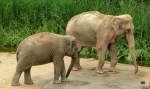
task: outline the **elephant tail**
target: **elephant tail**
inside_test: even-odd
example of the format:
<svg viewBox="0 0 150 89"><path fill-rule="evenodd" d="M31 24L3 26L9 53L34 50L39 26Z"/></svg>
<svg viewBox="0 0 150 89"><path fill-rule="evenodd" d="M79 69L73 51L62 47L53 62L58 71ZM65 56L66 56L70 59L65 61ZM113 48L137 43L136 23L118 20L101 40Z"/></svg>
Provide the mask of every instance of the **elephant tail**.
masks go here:
<svg viewBox="0 0 150 89"><path fill-rule="evenodd" d="M75 60L73 56L70 64L70 65L66 74L66 77L67 79L74 65Z"/></svg>

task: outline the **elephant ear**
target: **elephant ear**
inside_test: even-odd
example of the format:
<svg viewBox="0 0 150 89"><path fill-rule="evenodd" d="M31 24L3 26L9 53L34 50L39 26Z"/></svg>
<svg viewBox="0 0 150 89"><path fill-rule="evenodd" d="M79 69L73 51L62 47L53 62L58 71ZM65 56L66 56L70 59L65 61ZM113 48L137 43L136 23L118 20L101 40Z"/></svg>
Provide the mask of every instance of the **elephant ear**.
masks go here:
<svg viewBox="0 0 150 89"><path fill-rule="evenodd" d="M115 16L112 22L112 25L113 29L117 31L118 30L125 30L130 28L131 27L130 24L132 20L132 17L129 15L122 15L118 16Z"/></svg>
<svg viewBox="0 0 150 89"><path fill-rule="evenodd" d="M125 34L129 32L131 30L132 30L133 27L132 18L130 15L122 15L118 16L115 16L112 21L112 27L116 32L116 36L125 36Z"/></svg>
<svg viewBox="0 0 150 89"><path fill-rule="evenodd" d="M74 39L73 41L71 38L66 40L66 45L65 49L68 55L73 55L71 54L75 52L75 47L76 43Z"/></svg>
<svg viewBox="0 0 150 89"><path fill-rule="evenodd" d="M119 18L114 18L112 22L112 26L115 31L119 30L120 28L121 30L122 20Z"/></svg>
<svg viewBox="0 0 150 89"><path fill-rule="evenodd" d="M74 40L72 40L70 46L70 48L74 54L75 50L76 52L76 41Z"/></svg>

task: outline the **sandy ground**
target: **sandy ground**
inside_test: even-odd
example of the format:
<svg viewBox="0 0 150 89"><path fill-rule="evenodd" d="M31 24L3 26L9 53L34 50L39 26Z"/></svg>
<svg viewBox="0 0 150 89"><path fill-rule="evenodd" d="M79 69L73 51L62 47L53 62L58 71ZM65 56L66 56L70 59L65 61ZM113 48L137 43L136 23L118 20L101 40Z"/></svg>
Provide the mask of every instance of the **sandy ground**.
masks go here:
<svg viewBox="0 0 150 89"><path fill-rule="evenodd" d="M135 76L133 73L133 67L132 65L120 64L117 65L117 70L120 72L116 73L113 73L107 72L104 74L97 74L93 68L97 65L97 60L92 59L94 58L85 59L81 59L81 64L83 68L81 71L72 71L67 82L57 85L56 85L52 83L53 79L53 69L54 71L53 64L51 63L43 65L37 66L32 67L32 72L31 70L32 76L32 78L34 82L34 85L24 85L23 82L23 75L22 75L20 80L21 84L21 86L17 87L13 87L10 85L12 77L15 71L16 63L16 58L15 53L0 53L0 62L1 60L0 67L0 89L92 89L90 88L95 89L147 89L149 88L144 88L143 85L140 84L140 81L145 81L147 86L149 83L150 85L150 68L146 67L139 67L139 73ZM65 60L66 68L67 69L70 62L70 58L69 57L65 57L64 60ZM110 66L108 62L105 63L104 69L107 71L109 67Z"/></svg>

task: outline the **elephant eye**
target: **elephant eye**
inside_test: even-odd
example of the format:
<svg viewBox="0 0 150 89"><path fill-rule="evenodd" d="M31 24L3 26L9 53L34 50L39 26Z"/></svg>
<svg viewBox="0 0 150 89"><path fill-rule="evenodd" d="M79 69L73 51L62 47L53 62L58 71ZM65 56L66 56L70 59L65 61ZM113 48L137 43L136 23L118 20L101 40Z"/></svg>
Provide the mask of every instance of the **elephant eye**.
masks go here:
<svg viewBox="0 0 150 89"><path fill-rule="evenodd" d="M128 32L132 29L127 29L126 32Z"/></svg>

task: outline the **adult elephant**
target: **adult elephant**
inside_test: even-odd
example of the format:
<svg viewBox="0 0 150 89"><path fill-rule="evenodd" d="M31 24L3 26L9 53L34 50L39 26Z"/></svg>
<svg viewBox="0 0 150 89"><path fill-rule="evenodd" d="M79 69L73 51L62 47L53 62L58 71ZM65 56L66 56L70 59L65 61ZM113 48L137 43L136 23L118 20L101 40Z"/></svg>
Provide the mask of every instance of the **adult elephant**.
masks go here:
<svg viewBox="0 0 150 89"><path fill-rule="evenodd" d="M96 67L98 73L102 73L104 72L102 68L104 64L105 53L107 49L108 48L111 54L111 66L110 71L115 71L115 67L117 63L117 56L116 41L115 41L117 37L122 36L124 36L128 44L129 51L131 54L131 55L135 69L134 71L135 75L138 71L138 67L136 59L135 44L134 40L134 36L133 32L134 26L132 21L132 17L128 14L120 15L119 16L107 15L101 13L97 11L91 11L87 12L84 12L73 17L71 19L68 23L67 25L66 32L67 35L71 35L75 37L77 40L77 44L79 49L78 53L80 53L81 48L86 47L96 47L98 53L99 59L98 65L97 68ZM75 64L74 69L77 70L81 69L79 57Z"/></svg>

